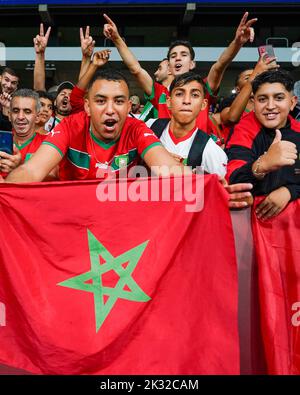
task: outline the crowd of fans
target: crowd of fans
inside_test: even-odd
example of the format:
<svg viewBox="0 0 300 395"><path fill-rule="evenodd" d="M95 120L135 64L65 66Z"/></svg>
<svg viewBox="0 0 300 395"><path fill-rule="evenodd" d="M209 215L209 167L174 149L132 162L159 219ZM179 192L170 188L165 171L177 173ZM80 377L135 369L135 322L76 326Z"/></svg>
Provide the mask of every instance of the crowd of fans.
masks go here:
<svg viewBox="0 0 300 395"><path fill-rule="evenodd" d="M178 40L172 43L159 64L153 78L140 64L119 34L116 24L105 13L104 36L113 42L126 66L144 92L147 103L142 107L139 96L131 95L125 76L109 66L110 49L95 52L95 42L90 34L89 27L80 30L82 58L78 81L74 84L66 80L58 86L54 96L45 89L45 52L51 31L49 27L45 34L43 24L34 40L34 47L36 55L34 71L34 89L19 89L19 79L15 71L5 67L1 74L0 117L0 129L12 131L14 142L13 153L0 152L0 169L3 182L32 182L36 181L92 179L136 165L141 161L150 168L168 167L170 174L180 174L202 166L206 173L218 174L229 194L231 207L246 207L251 200L248 196L265 195L266 197L257 208L257 215L264 220L279 214L289 202L300 197L300 171L298 154L300 146L300 124L297 120L297 98L293 93L294 83L289 73L281 69L274 58L264 55L260 57L254 69L243 70L237 77L235 85L235 95L218 102L218 93L225 71L244 44L253 40L255 19L248 20L248 13L244 13L232 41L203 78L196 71L195 53L189 41Z"/></svg>

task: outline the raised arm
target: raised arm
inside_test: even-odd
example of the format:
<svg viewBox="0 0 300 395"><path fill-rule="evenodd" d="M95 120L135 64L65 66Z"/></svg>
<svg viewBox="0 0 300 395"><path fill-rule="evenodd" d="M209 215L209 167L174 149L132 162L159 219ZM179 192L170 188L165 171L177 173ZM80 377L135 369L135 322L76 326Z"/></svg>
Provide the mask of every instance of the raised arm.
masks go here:
<svg viewBox="0 0 300 395"><path fill-rule="evenodd" d="M35 52L34 79L33 86L34 90L40 90L45 91L45 52L50 34L51 30L51 27L48 28L46 34L44 34L44 27L42 23L40 25L40 31L38 35L33 39Z"/></svg>
<svg viewBox="0 0 300 395"><path fill-rule="evenodd" d="M90 34L90 27L88 25L84 34L82 28L80 28L80 38L82 55L82 59L80 71L78 80L80 80L82 77L86 72L91 61L91 57L92 57L95 46L95 42Z"/></svg>
<svg viewBox="0 0 300 395"><path fill-rule="evenodd" d="M72 108L72 113L76 113L84 110L84 97L89 84L95 73L98 68L103 66L109 60L110 50L102 50L104 51L99 51L94 54L92 62L90 62L85 73L82 76L74 88L71 93L70 100Z"/></svg>
<svg viewBox="0 0 300 395"><path fill-rule="evenodd" d="M241 48L247 41L253 42L254 38L254 30L251 26L257 21L257 17L248 21L247 22L248 15L247 11L243 16L237 29L236 34L234 39L221 55L215 64L211 68L207 78L207 81L212 91L216 92L219 87L223 77L225 71L229 64L230 64Z"/></svg>
<svg viewBox="0 0 300 395"><path fill-rule="evenodd" d="M106 49L108 50L103 50L96 52L95 53L93 57L92 61L89 65L85 73L78 82L77 87L81 89L81 90L85 90L87 89L89 84L98 68L102 67L108 62L111 51L111 50Z"/></svg>
<svg viewBox="0 0 300 395"><path fill-rule="evenodd" d="M115 45L123 61L128 68L131 74L133 74L137 81L139 85L148 96L150 96L152 92L153 81L151 77L147 71L142 68L140 64L121 37L115 24L105 13L103 15L107 22L104 26L103 32L106 38L110 39Z"/></svg>
<svg viewBox="0 0 300 395"><path fill-rule="evenodd" d="M248 80L243 87L232 103L230 107L224 108L220 115L222 123L226 125L231 125L239 122L241 116L246 107L251 95L252 91L252 82L256 76L267 70L276 69L280 66L273 62L277 58L271 57L267 57L267 54L264 54L259 60L256 65L253 71Z"/></svg>

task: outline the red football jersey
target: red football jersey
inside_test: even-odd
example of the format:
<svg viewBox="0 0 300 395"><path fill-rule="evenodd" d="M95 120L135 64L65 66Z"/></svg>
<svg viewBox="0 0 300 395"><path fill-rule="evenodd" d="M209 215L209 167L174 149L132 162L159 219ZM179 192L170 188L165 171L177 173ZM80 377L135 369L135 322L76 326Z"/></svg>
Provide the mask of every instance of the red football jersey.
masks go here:
<svg viewBox="0 0 300 395"><path fill-rule="evenodd" d="M103 172L108 171L117 172L122 168L128 167L136 164L139 156L143 157L150 148L156 145L161 145L159 140L152 131L141 121L131 117L126 118L119 140L106 143L97 138L90 129L90 119L85 112L80 112L64 119L47 137L43 144L48 144L54 147L61 155L64 158L60 164L60 180L88 179L93 179L103 177Z"/></svg>

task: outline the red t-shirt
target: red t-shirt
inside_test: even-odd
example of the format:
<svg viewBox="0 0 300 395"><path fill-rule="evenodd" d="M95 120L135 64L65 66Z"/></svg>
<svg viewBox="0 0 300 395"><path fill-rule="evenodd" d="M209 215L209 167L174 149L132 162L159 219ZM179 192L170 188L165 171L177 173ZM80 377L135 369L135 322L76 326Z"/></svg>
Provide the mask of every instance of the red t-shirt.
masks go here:
<svg viewBox="0 0 300 395"><path fill-rule="evenodd" d="M122 168L128 167L136 164L139 156L143 157L148 150L154 146L161 145L160 141L150 129L142 121L128 117L125 122L119 140L115 142L106 143L100 140L94 135L90 129L90 119L85 112L80 112L64 119L47 137L43 144L47 144L52 146L60 153L63 158L60 164L60 173L59 175L61 180L87 179L93 179L103 177L103 172L110 171L117 172Z"/></svg>
<svg viewBox="0 0 300 395"><path fill-rule="evenodd" d="M16 146L19 150L21 154L21 163L25 162L30 159L30 158L37 150L45 139L46 135L42 135L38 133L34 133L32 137L30 137L27 141L20 145L19 145L15 143ZM2 172L0 173L3 178L7 177L8 173Z"/></svg>
<svg viewBox="0 0 300 395"><path fill-rule="evenodd" d="M71 114L74 114L79 112L84 111L84 99L85 91L81 89L77 86L75 86L72 90L70 97L70 101L71 107L72 109Z"/></svg>

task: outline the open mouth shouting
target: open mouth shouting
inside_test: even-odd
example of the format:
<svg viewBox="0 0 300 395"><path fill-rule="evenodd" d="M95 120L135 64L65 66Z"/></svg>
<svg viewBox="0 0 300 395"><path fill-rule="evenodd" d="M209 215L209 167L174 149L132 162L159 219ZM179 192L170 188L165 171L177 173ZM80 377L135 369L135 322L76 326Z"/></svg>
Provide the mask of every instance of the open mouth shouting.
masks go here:
<svg viewBox="0 0 300 395"><path fill-rule="evenodd" d="M180 63L176 63L174 69L175 67L175 71L177 72L181 72L180 71L182 68L182 64Z"/></svg>
<svg viewBox="0 0 300 395"><path fill-rule="evenodd" d="M62 101L62 105L65 106L67 106L69 103L69 99L66 97L64 97Z"/></svg>
<svg viewBox="0 0 300 395"><path fill-rule="evenodd" d="M116 120L112 118L105 120L104 124L105 128L106 133L107 132L111 132L115 131L117 123L117 120Z"/></svg>

